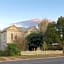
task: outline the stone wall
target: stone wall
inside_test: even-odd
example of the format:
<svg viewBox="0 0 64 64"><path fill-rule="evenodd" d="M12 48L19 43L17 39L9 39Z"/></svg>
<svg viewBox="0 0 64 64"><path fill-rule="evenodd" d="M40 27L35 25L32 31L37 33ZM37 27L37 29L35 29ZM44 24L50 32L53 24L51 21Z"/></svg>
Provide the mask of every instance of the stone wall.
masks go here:
<svg viewBox="0 0 64 64"><path fill-rule="evenodd" d="M21 55L38 55L43 54L41 55L50 54L62 54L64 52L57 50L55 51L21 51Z"/></svg>

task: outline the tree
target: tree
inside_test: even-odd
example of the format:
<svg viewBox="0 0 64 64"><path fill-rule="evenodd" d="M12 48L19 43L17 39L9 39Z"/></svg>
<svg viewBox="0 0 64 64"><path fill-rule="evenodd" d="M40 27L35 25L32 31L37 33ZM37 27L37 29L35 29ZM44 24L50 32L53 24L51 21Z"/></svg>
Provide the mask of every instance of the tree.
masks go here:
<svg viewBox="0 0 64 64"><path fill-rule="evenodd" d="M7 54L7 56L15 56L20 55L21 51L19 49L16 44L8 44L6 52Z"/></svg>
<svg viewBox="0 0 64 64"><path fill-rule="evenodd" d="M48 19L44 19L39 23L38 28L39 26L39 31L45 33L47 29L48 23Z"/></svg>
<svg viewBox="0 0 64 64"><path fill-rule="evenodd" d="M64 17L60 16L57 21L57 25L59 32L60 36L62 33L63 37L64 40Z"/></svg>
<svg viewBox="0 0 64 64"><path fill-rule="evenodd" d="M50 23L49 22L46 33L45 34L45 40L48 45L55 43L60 43L60 36L57 31L56 27L56 23L54 22Z"/></svg>
<svg viewBox="0 0 64 64"><path fill-rule="evenodd" d="M61 35L61 40L62 42L61 43L63 47L63 54L64 52L64 17L60 16L57 21L57 25L59 33L60 37Z"/></svg>
<svg viewBox="0 0 64 64"><path fill-rule="evenodd" d="M36 50L39 46L40 48L43 43L43 34L39 32L34 32L30 34L27 36L27 41L29 46L29 50L34 50L35 49Z"/></svg>
<svg viewBox="0 0 64 64"><path fill-rule="evenodd" d="M25 37L21 35L23 37L17 37L19 38L15 39L15 44L16 42L17 46L19 49L25 51L23 50L27 50L27 42Z"/></svg>

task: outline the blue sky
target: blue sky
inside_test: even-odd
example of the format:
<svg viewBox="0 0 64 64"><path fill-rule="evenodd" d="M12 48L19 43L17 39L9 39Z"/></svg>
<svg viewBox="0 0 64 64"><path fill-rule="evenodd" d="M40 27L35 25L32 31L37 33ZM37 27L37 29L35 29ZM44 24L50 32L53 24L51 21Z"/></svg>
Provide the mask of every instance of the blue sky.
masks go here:
<svg viewBox="0 0 64 64"><path fill-rule="evenodd" d="M29 20L35 18L44 19L42 18L47 18L52 20L56 20L59 16L64 16L64 0L0 0L0 28L2 28L12 23L19 22L20 21Z"/></svg>

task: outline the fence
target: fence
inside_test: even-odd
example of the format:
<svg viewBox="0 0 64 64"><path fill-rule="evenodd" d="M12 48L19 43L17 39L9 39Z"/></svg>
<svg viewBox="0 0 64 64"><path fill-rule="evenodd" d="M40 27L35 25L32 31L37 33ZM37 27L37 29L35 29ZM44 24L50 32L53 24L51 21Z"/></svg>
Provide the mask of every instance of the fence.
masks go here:
<svg viewBox="0 0 64 64"><path fill-rule="evenodd" d="M51 54L62 54L64 52L62 51L57 50L55 51L50 50L52 51L21 51L21 55L38 55L42 54L40 55Z"/></svg>

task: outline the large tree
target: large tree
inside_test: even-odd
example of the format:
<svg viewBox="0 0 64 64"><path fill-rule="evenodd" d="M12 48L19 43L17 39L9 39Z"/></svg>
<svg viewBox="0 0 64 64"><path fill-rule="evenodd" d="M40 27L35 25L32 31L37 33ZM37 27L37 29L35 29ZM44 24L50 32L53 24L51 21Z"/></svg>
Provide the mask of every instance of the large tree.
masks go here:
<svg viewBox="0 0 64 64"><path fill-rule="evenodd" d="M15 40L15 44L16 42L17 46L19 49L25 51L23 50L27 50L27 42L25 37L24 36L22 37L17 37ZM22 35L21 34L21 36L22 36Z"/></svg>
<svg viewBox="0 0 64 64"><path fill-rule="evenodd" d="M47 44L60 43L60 36L58 32L57 33L56 23L54 22L50 23L49 22L47 30L45 34L45 40Z"/></svg>
<svg viewBox="0 0 64 64"><path fill-rule="evenodd" d="M60 16L57 21L57 25L59 34L61 37L61 42L62 40L61 44L63 45L63 54L64 52L64 17Z"/></svg>
<svg viewBox="0 0 64 64"><path fill-rule="evenodd" d="M40 48L43 43L43 34L39 32L34 32L30 34L27 36L28 46L29 44L29 50L34 50L35 49L36 50L39 46Z"/></svg>
<svg viewBox="0 0 64 64"><path fill-rule="evenodd" d="M60 36L62 33L63 37L64 40L64 17L60 16L57 21L57 25Z"/></svg>
<svg viewBox="0 0 64 64"><path fill-rule="evenodd" d="M48 19L44 19L39 23L38 28L39 26L39 31L45 33L47 29L49 19L48 21Z"/></svg>

